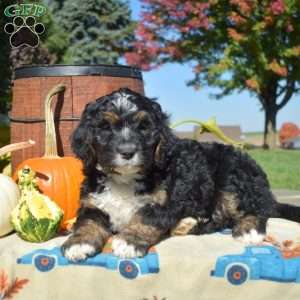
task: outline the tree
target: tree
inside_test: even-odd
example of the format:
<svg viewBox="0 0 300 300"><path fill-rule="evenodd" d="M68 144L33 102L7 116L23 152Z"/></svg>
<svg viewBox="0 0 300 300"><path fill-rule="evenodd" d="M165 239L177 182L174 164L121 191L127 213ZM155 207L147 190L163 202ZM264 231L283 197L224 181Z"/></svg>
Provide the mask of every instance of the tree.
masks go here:
<svg viewBox="0 0 300 300"><path fill-rule="evenodd" d="M142 18L138 25L136 32L137 39L133 44L133 50L126 54L127 63L140 66L146 70L156 67L167 62L177 62L182 63L191 62L194 66L194 78L188 83L197 88L202 85L208 85L220 88L220 93L215 95L218 99L235 91L241 92L247 90L258 99L265 113L264 136L264 146L275 147L276 143L276 119L278 111L284 107L295 94L299 92L300 70L300 0L194 0L143 0Z"/></svg>
<svg viewBox="0 0 300 300"><path fill-rule="evenodd" d="M68 63L106 63L110 64L117 63L119 58L128 50L128 44L133 38L134 24L131 20L131 15L127 4L119 0L88 0L83 2L80 0L64 0L62 9L58 13L58 21L63 28L69 35L69 46L63 58L63 62Z"/></svg>
<svg viewBox="0 0 300 300"><path fill-rule="evenodd" d="M59 11L63 8L64 2L67 0L45 0L43 1L51 10L51 12L55 14L59 13Z"/></svg>
<svg viewBox="0 0 300 300"><path fill-rule="evenodd" d="M63 62L63 58L69 46L69 38L68 40L69 35L61 26L56 17L57 12L48 8L46 15L43 16L41 20L45 27L45 31L41 38L41 47L49 52L49 63L59 63Z"/></svg>

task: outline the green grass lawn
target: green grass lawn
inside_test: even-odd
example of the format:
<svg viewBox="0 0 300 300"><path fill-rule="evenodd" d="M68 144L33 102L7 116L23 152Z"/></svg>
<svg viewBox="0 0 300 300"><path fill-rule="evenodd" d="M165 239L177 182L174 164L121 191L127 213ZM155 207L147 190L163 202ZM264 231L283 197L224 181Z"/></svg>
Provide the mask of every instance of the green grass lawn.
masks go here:
<svg viewBox="0 0 300 300"><path fill-rule="evenodd" d="M271 184L271 188L284 189L300 190L300 150L283 150L279 149L277 150L249 150L248 153L260 164L267 174Z"/></svg>
<svg viewBox="0 0 300 300"><path fill-rule="evenodd" d="M263 133L259 131L254 131L256 132L244 132L243 135L247 138L248 137L260 135L261 137L263 134Z"/></svg>

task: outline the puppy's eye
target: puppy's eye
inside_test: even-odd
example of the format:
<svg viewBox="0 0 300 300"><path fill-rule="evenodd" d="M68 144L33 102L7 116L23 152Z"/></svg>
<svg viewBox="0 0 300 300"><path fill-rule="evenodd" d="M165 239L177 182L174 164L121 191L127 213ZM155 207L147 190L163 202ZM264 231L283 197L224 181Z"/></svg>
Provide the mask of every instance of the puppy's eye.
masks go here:
<svg viewBox="0 0 300 300"><path fill-rule="evenodd" d="M103 130L107 131L111 129L111 126L109 122L105 122L101 123L99 127L100 127L101 130Z"/></svg>
<svg viewBox="0 0 300 300"><path fill-rule="evenodd" d="M150 121L146 120L142 120L139 124L138 129L142 131L145 131L149 129L150 127L151 129L151 125Z"/></svg>

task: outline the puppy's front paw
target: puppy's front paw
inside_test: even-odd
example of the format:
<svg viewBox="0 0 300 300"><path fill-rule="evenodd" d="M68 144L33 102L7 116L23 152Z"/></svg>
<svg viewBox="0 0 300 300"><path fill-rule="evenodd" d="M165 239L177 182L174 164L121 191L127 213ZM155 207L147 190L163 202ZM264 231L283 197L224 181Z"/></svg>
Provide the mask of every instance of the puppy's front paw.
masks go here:
<svg viewBox="0 0 300 300"><path fill-rule="evenodd" d="M96 252L96 248L92 245L84 242L82 243L73 243L69 240L68 240L63 244L62 249L63 254L69 261L76 262L87 259L88 257L93 256Z"/></svg>
<svg viewBox="0 0 300 300"><path fill-rule="evenodd" d="M113 238L112 243L112 250L114 254L114 255L118 256L122 258L126 258L141 257L145 255L146 251L146 249L142 249L142 248L137 246L137 245L132 244L125 240L125 238L121 236L117 236Z"/></svg>
<svg viewBox="0 0 300 300"><path fill-rule="evenodd" d="M262 243L265 237L265 235L261 233L258 233L257 230L253 229L252 228L249 232L245 232L238 236L235 236L236 240L237 240L247 245L260 244Z"/></svg>

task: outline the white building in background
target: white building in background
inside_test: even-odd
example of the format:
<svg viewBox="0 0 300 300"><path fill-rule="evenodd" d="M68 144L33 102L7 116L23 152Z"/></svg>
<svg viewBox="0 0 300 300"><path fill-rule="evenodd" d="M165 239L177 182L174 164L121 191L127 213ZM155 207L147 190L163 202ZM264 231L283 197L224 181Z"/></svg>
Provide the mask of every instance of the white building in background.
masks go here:
<svg viewBox="0 0 300 300"><path fill-rule="evenodd" d="M300 136L296 137L295 137L287 139L284 141L283 146L284 148L293 149L300 149Z"/></svg>

